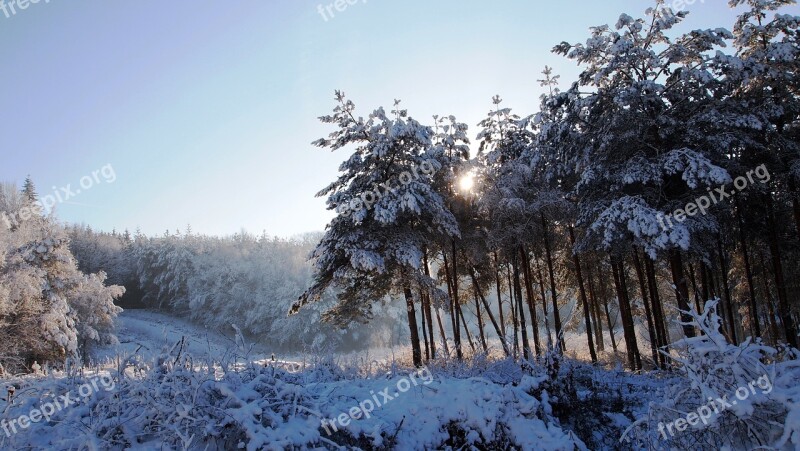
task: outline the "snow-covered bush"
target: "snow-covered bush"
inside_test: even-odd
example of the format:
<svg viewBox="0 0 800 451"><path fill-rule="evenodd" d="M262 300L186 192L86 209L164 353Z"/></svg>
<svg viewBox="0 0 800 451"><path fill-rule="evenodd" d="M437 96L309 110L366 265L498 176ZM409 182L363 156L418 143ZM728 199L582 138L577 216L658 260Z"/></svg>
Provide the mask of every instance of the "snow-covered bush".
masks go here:
<svg viewBox="0 0 800 451"><path fill-rule="evenodd" d="M13 373L29 370L34 362L61 364L68 358L87 351L92 343L114 343L114 320L121 310L112 302L125 291L121 286L104 286L105 274L87 275L79 271L75 260L69 249L69 240L62 227L49 218L34 215L30 218L16 222L11 229L0 223L0 313L0 364ZM0 201L0 212L5 213L6 203Z"/></svg>
<svg viewBox="0 0 800 451"><path fill-rule="evenodd" d="M537 382L526 376L513 382L495 383L484 377L457 377L431 370L424 374L416 372L417 384L410 383L412 368L364 378L340 379L325 368L311 368L295 374L276 367L251 364L225 366L222 362L202 362L182 352L177 345L145 366L131 358L120 358L134 368L113 370L114 389L97 393L51 416L51 422L41 421L7 436L0 433L0 448L82 449L88 446L95 449L261 449L272 450L297 449L442 449L446 448L575 450L587 448L572 433L562 429L548 412L553 411L546 399L538 399L530 393ZM22 394L0 416L7 423L69 392L73 393L93 377L74 374L67 377L30 378L17 381ZM333 429L323 423L350 411L364 400L384 400L369 414Z"/></svg>
<svg viewBox="0 0 800 451"><path fill-rule="evenodd" d="M641 444L681 449L700 447L715 449L730 447L738 449L771 446L777 449L796 449L800 444L800 387L797 383L800 378L800 363L794 350L788 349L779 350L748 339L739 345L731 344L721 331L721 320L717 313L718 299L706 303L703 314L691 310L691 324L703 332L700 336L682 339L673 344L671 356L686 375L685 383L668 385L664 400L651 405L646 417L639 420L625 435Z"/></svg>

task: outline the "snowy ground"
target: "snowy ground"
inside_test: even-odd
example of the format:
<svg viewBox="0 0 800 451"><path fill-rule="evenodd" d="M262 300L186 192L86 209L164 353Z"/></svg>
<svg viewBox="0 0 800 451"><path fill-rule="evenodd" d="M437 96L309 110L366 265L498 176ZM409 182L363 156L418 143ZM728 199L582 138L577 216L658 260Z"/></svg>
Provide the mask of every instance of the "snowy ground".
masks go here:
<svg viewBox="0 0 800 451"><path fill-rule="evenodd" d="M235 330L231 327L229 334L207 329L183 319L158 312L146 310L125 310L118 318L118 331L119 345L98 350L93 353L93 360L102 366L110 365L115 366L117 357L136 354L147 360L152 360L167 349L169 349L182 342L184 352L198 358L220 359L241 345L236 340ZM245 340L246 347L250 350L248 357L254 361L262 363L272 359L273 350L269 345L262 343L255 343ZM289 356L275 353L276 361L302 365L303 358L297 355Z"/></svg>
<svg viewBox="0 0 800 451"><path fill-rule="evenodd" d="M121 344L117 347L106 348L95 353L96 359L112 358L119 354L131 354L138 350L139 354L147 358L152 358L159 354L164 347L171 347L185 337L186 351L198 356L208 354L219 355L234 344L233 338L224 335L216 331L211 331L179 318L172 317L161 313L145 310L125 310L118 318L118 337Z"/></svg>
<svg viewBox="0 0 800 451"><path fill-rule="evenodd" d="M506 449L529 450L638 449L683 449L687 443L695 443L694 449L718 449L738 431L760 430L760 442L772 442L780 438L779 424L786 419L785 400L797 398L800 368L791 361L777 365L771 374L776 387L773 395L751 400L752 411L727 413L719 418L714 432L700 430L679 435L673 442L659 442L657 427L660 411L669 422L706 401L704 396L691 398L692 383L679 372L631 374L621 370L593 366L570 359L540 360L526 371L511 360L477 357L463 363L440 359L419 370L408 366L400 348L341 356L278 356L273 364L269 345L244 345L240 337L207 330L180 319L153 312L131 310L120 316L119 346L95 353L102 365L41 375L6 378L2 383L16 388L14 399L0 401L0 449L168 449L227 450L340 449L459 450ZM720 335L714 342L698 337L696 347L715 370L702 383L724 383L720 396L731 392L729 368L761 368L753 357L765 349L728 345ZM634 442L621 441L626 429L637 421L644 423L628 435ZM800 430L800 420L786 422L788 434ZM58 402L73 397L68 406L59 406ZM791 449L786 440L776 449ZM651 408L666 401L666 409Z"/></svg>

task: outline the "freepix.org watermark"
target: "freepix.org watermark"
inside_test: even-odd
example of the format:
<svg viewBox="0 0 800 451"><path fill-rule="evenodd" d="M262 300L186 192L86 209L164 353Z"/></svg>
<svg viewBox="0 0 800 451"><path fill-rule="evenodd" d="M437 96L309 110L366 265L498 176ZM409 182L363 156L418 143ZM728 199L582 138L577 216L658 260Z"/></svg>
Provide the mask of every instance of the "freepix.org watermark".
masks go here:
<svg viewBox="0 0 800 451"><path fill-rule="evenodd" d="M40 3L42 1L49 4L50 0L0 0L0 12L1 10L7 19L8 19L16 15L18 11L23 11L27 9L31 5Z"/></svg>
<svg viewBox="0 0 800 451"><path fill-rule="evenodd" d="M356 4L359 2L363 3L367 3L367 0L335 0L334 2L327 5L319 4L317 8L318 12L326 22L335 17L334 9L338 12L344 12L348 7Z"/></svg>
<svg viewBox="0 0 800 451"><path fill-rule="evenodd" d="M8 438L14 434L18 433L18 429L23 430L29 428L32 424L44 421L50 422L52 416L74 405L78 405L89 398L96 393L100 392L101 388L105 391L112 391L115 387L115 380L109 375L100 375L79 386L77 390L77 397L71 392L55 397L52 402L46 402L42 404L37 408L30 411L28 415L22 415L14 419L9 420L3 419L0 423L0 427Z"/></svg>
<svg viewBox="0 0 800 451"><path fill-rule="evenodd" d="M336 208L337 213L343 216L349 216L352 212L356 212L365 209L369 210L387 192L396 193L400 186L396 186L392 187L392 181L388 181L383 183L374 185L373 190L364 192L360 196L353 199L348 203L343 203ZM407 186L413 181L417 180L421 177L420 173L427 176L433 176L436 172L435 166L427 160L422 162L419 166L413 166L410 171L405 171L399 175L397 180L401 186ZM380 189L384 190L383 194Z"/></svg>
<svg viewBox="0 0 800 451"><path fill-rule="evenodd" d="M683 418L678 419L665 425L663 422L659 423L658 430L664 439L668 440L667 431L671 437L675 437L676 433L685 431L689 426L698 427L701 421L704 425L708 425L711 418L719 415L729 408L737 404L737 400L728 400L728 396L725 395L718 399L708 398L709 402L701 406L694 412L689 413ZM766 374L751 382L747 386L739 387L734 394L739 401L743 401L756 394L756 386L761 390L761 394L769 394L773 389L772 383Z"/></svg>
<svg viewBox="0 0 800 451"><path fill-rule="evenodd" d="M19 209L19 211L14 213L0 212L0 221L9 229L19 225L20 220L26 221L37 215L41 215L50 211L57 204L66 202L81 193L89 190L98 184L105 183L112 184L116 179L116 174L112 164L108 164L99 169L92 171L91 175L83 176L79 181L79 187L73 187L71 183L59 188L53 185L51 194L43 195L36 201Z"/></svg>
<svg viewBox="0 0 800 451"><path fill-rule="evenodd" d="M329 436L334 432L338 432L338 427L347 427L351 422L351 420L357 420L363 418L371 419L371 414L376 408L380 408L409 390L414 386L418 386L419 382L417 378L422 380L423 385L429 385L434 379L432 374L427 367L423 368L399 380L396 385L396 391L390 394L391 388L387 387L376 394L374 391L370 390L371 398L362 401L358 405L353 407L346 413L341 413L338 417L329 420L325 419L321 420L321 425Z"/></svg>
<svg viewBox="0 0 800 451"><path fill-rule="evenodd" d="M704 4L706 0L673 0L670 4L671 12L673 13L681 11L685 11L687 6L691 6L698 2ZM658 9L664 9L660 4Z"/></svg>
<svg viewBox="0 0 800 451"><path fill-rule="evenodd" d="M701 196L686 205L685 208L676 210L670 215L664 216L659 213L657 219L662 229L666 231L674 226L673 219L680 223L684 222L688 217L692 217L698 214L705 215L712 206L716 205L721 201L730 198L735 192L728 192L728 186L723 186L708 191L707 195ZM762 184L766 184L771 180L771 176L768 171L766 165L762 165L753 170L748 171L746 175L737 177L734 181L733 186L736 191L742 191L757 181Z"/></svg>

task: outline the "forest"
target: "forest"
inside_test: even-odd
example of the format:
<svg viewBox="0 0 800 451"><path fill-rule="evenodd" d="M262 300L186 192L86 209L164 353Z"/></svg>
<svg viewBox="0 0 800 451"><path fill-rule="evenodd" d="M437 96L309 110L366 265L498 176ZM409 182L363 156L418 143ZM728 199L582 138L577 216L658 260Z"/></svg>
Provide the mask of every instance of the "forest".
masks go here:
<svg viewBox="0 0 800 451"><path fill-rule="evenodd" d="M33 432L90 422L80 437L102 450L165 445L170 449L615 449L797 449L800 445L800 348L798 344L800 252L800 16L789 14L793 0L730 0L739 18L716 28L678 32L688 13L658 3L638 18L623 13L614 24L593 27L584 42L556 44L552 51L580 67L579 78L565 81L549 66L535 80L545 91L537 111L516 111L498 95L490 100L485 118L474 128L450 114L419 120L396 99L390 107L361 108L342 91L335 91L330 112L318 118L329 133L311 144L340 158L339 175L317 193L333 216L324 231L287 238L246 232L220 237L182 230L151 237L138 231L102 231L85 224L64 223L44 209L34 181L0 185L0 372L8 383L37 392L31 401L7 407L2 421L23 413L61 384L58 373L85 383L83 369L111 374L119 391L62 416L58 427L40 424L18 435L0 434L0 447L51 446L80 450L79 442L56 433L52 442L37 442ZM116 323L137 310L154 311L233 337L236 349L224 357L186 355L183 339L146 359L135 352L102 362L100 356L121 343ZM375 392L396 383L395 401L382 407ZM247 341L268 348L272 359L255 360ZM276 353L303 368L299 373L277 366ZM175 413L177 398L192 408Z"/></svg>

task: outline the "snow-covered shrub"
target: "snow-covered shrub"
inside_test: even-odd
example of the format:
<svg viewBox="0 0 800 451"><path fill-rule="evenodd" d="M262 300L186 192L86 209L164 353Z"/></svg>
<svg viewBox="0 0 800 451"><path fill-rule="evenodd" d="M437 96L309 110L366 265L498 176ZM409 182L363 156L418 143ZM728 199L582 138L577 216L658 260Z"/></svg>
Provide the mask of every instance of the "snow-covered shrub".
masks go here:
<svg viewBox="0 0 800 451"><path fill-rule="evenodd" d="M100 393L53 415L50 422L34 423L10 436L0 435L0 448L83 449L204 449L212 450L245 449L249 450L320 449L441 449L517 449L570 450L587 448L573 434L561 428L548 412L552 410L547 401L531 395L531 388L537 383L528 376L513 383L495 383L484 377L457 377L432 371L416 374L416 384L408 383L406 391L402 381L412 381L413 368L398 369L392 374L366 378L339 379L324 369L310 368L300 373L291 373L276 367L251 364L225 368L218 362L201 362L184 353L176 346L159 356L146 367L131 357L119 360L137 368L113 372L114 389ZM91 378L73 375L68 377L20 380L20 397L0 415L0 420L11 421L85 383ZM349 412L363 401L377 399L384 401L370 413L333 430L322 422ZM383 398L382 391L393 399Z"/></svg>
<svg viewBox="0 0 800 451"><path fill-rule="evenodd" d="M669 386L664 400L651 405L646 417L639 420L625 436L641 444L679 449L701 447L712 449L731 447L738 449L770 446L780 449L796 449L800 444L800 385L800 361L796 360L793 352L779 351L749 338L738 346L730 343L721 331L721 320L717 313L717 299L707 302L703 314L691 310L691 323L702 332L700 336L682 339L673 344L671 356L679 365L686 376L685 382Z"/></svg>
<svg viewBox="0 0 800 451"><path fill-rule="evenodd" d="M68 358L86 350L93 343L114 343L114 320L121 310L112 302L125 291L122 287L104 285L105 274L87 275L80 272L68 246L69 240L62 227L50 219L37 216L17 223L13 229L6 230L1 224L0 243L0 363L13 373L29 370L33 362L61 364Z"/></svg>

